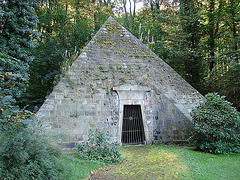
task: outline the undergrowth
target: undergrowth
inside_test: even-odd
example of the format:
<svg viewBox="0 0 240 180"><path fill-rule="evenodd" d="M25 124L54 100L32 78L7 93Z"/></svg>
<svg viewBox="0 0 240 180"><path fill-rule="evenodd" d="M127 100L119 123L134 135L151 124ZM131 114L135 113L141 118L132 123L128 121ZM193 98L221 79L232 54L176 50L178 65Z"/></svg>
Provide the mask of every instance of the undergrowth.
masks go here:
<svg viewBox="0 0 240 180"><path fill-rule="evenodd" d="M90 160L97 160L110 163L116 163L121 161L121 154L119 150L119 145L118 143L110 142L110 135L102 131L94 130L90 130L90 132L88 136L88 140L87 142L83 142L79 144L78 145L77 150L76 150L78 155L81 159Z"/></svg>

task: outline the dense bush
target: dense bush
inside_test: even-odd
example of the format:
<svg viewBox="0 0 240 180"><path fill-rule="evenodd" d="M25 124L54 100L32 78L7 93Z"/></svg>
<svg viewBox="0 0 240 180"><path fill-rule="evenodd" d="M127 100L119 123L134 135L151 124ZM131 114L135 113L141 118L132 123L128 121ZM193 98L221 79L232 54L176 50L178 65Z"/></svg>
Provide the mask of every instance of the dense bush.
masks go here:
<svg viewBox="0 0 240 180"><path fill-rule="evenodd" d="M80 158L90 160L98 160L106 162L115 163L121 161L121 155L119 151L118 144L116 143L111 143L110 140L110 136L109 134L105 134L104 132L96 130L97 131L90 130L90 133L88 137L88 142L83 142L78 145L77 152L79 154Z"/></svg>
<svg viewBox="0 0 240 180"><path fill-rule="evenodd" d="M231 106L232 104L224 99L224 97L219 95L216 93L208 93L198 107L194 108L192 112L192 116L193 122L195 126L195 131L192 137L189 139L191 144L195 146L197 150L200 150L216 154L224 154L234 152L238 153L240 150L240 114L235 108Z"/></svg>
<svg viewBox="0 0 240 180"><path fill-rule="evenodd" d="M46 141L40 134L39 129L30 128L30 126L31 120L27 118L30 114L23 111L18 110L15 108L13 113L12 109L6 109L3 107L1 107L1 118L0 141L0 179L58 179L59 175L64 171L64 167L58 160L59 152L49 144Z"/></svg>
<svg viewBox="0 0 240 180"><path fill-rule="evenodd" d="M0 90L0 179L59 179L59 177L64 170L64 166L60 164L57 158L60 153L54 148L49 144L46 141L41 134L40 130L41 130L40 126L34 118L34 114L28 111L20 109L16 104L16 100L13 96L22 90L22 78L20 78L19 74L14 74L4 73L4 71L0 71L1 72L0 85L1 83Z"/></svg>
<svg viewBox="0 0 240 180"><path fill-rule="evenodd" d="M17 130L8 134L9 131L1 132L0 143L1 141L0 150L0 175L1 179L44 179L42 180L49 179L58 179L59 174L64 170L64 166L59 163L57 156L60 154L56 150L47 144L44 139L35 132L27 128L21 128Z"/></svg>

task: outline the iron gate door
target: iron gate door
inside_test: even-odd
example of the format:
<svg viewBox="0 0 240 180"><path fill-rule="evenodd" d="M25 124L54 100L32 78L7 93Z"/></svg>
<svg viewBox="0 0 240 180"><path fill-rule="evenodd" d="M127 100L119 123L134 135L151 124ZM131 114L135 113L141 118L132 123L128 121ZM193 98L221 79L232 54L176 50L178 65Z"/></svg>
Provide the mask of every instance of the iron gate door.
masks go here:
<svg viewBox="0 0 240 180"><path fill-rule="evenodd" d="M145 137L143 123L142 119L141 106L139 105L124 105L123 117L122 134L122 143L133 144L139 143L143 143L145 141Z"/></svg>

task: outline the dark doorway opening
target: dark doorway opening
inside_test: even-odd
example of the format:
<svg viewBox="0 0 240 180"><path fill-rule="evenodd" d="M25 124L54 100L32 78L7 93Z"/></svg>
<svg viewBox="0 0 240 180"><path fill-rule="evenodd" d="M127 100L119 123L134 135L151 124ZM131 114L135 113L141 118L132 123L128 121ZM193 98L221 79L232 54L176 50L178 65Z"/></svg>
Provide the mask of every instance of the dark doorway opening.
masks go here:
<svg viewBox="0 0 240 180"><path fill-rule="evenodd" d="M143 123L141 110L141 106L139 105L124 105L123 117L122 134L122 143L131 144L143 143L145 140L144 128Z"/></svg>

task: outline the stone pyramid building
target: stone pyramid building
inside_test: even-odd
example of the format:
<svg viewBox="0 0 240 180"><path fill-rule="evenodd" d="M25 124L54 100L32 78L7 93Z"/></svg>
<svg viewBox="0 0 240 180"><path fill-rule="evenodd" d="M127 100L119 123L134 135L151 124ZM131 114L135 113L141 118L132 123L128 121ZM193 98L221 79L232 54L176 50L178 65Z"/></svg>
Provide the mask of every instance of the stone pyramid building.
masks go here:
<svg viewBox="0 0 240 180"><path fill-rule="evenodd" d="M57 141L66 147L73 147L80 141L87 140L89 129L98 129L112 134L112 140L120 143L135 144L133 143L172 142L183 141L188 137L192 130L192 126L190 114L192 107L196 106L201 94L193 88L168 65L141 42L111 17L109 18L92 39L58 84L37 113L37 117L43 120L45 126L48 133L57 139Z"/></svg>

